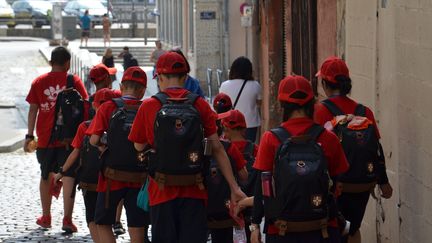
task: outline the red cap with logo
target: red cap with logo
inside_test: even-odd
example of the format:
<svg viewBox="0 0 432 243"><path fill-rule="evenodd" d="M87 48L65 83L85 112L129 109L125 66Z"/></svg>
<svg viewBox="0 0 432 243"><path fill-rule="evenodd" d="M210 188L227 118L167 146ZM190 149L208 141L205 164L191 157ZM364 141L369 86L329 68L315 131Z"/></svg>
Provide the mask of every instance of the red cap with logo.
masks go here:
<svg viewBox="0 0 432 243"><path fill-rule="evenodd" d="M330 56L332 57L327 58L322 65L320 70L316 75L316 77L321 77L321 78L333 83L337 83L336 77L338 76L342 76L349 77L349 70L344 60L334 56Z"/></svg>
<svg viewBox="0 0 432 243"><path fill-rule="evenodd" d="M139 83L147 87L147 78L146 74L141 68L137 66L132 66L134 67L130 67L125 71L121 82L127 81L131 81Z"/></svg>
<svg viewBox="0 0 432 243"><path fill-rule="evenodd" d="M97 64L91 69L89 74L90 80L91 80L95 83L105 80L106 77L110 75L115 75L117 71L116 68L109 68L103 64Z"/></svg>
<svg viewBox="0 0 432 243"><path fill-rule="evenodd" d="M108 88L104 88L99 90L94 94L93 106L94 106L97 108L103 103L114 98L122 97L121 96L121 92L118 90L112 90Z"/></svg>
<svg viewBox="0 0 432 243"><path fill-rule="evenodd" d="M155 77L160 74L178 74L187 73L189 72L188 67L184 58L179 54L175 52L166 52L166 53L160 56L157 62L156 67Z"/></svg>
<svg viewBox="0 0 432 243"><path fill-rule="evenodd" d="M231 129L238 128L247 128L247 127L244 115L238 110L230 110L230 111L223 113L219 114L217 118L221 120L222 125Z"/></svg>
<svg viewBox="0 0 432 243"><path fill-rule="evenodd" d="M278 96L278 100L290 103L294 103L302 106L308 102L313 99L314 95L311 84L308 80L301 76L295 75L285 77L279 84ZM304 97L300 98L294 97L294 94L300 92L304 94Z"/></svg>
<svg viewBox="0 0 432 243"><path fill-rule="evenodd" d="M218 93L214 99L213 103L213 107L217 110L217 108L231 109L232 106L232 102L230 98L227 94L223 93Z"/></svg>

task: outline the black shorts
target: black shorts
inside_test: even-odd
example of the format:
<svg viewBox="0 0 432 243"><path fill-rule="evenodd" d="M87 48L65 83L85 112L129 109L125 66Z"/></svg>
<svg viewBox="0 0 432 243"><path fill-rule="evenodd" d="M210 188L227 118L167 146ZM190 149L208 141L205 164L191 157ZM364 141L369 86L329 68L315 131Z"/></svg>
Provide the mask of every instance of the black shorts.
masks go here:
<svg viewBox="0 0 432 243"><path fill-rule="evenodd" d="M298 233L288 233L284 236L275 235L271 235L267 234L266 237L266 243L297 243L302 242L313 243L340 243L340 236L339 229L330 227L328 229L328 233L329 237L326 239L323 238L322 233L321 231L306 232Z"/></svg>
<svg viewBox="0 0 432 243"><path fill-rule="evenodd" d="M83 28L81 35L81 37L90 37L90 30L84 29Z"/></svg>
<svg viewBox="0 0 432 243"><path fill-rule="evenodd" d="M59 169L63 165L70 154L73 148L66 149L66 147L56 147L54 148L38 148L36 152L37 159L40 164L41 175L44 180L47 180L49 176L49 173L58 173ZM64 173L64 176L72 177L76 176L77 169L79 165L75 162L72 167Z"/></svg>
<svg viewBox="0 0 432 243"><path fill-rule="evenodd" d="M127 219L127 223L128 227L144 227L150 224L149 213L145 211L137 206L137 196L139 192L140 188L126 188L118 190L110 191L109 196L109 204L108 208L105 208L105 192L99 192L97 198L95 217L95 223L99 225L111 225L115 224L117 207L120 201L124 198L124 205L126 213Z"/></svg>
<svg viewBox="0 0 432 243"><path fill-rule="evenodd" d="M182 198L178 198L173 200L153 206L151 207L150 212L152 227L152 242L165 243L207 243L207 218L205 204L204 200L200 199Z"/></svg>
<svg viewBox="0 0 432 243"><path fill-rule="evenodd" d="M98 192L93 191L83 190L83 196L85 205L86 219L87 224L88 224L95 221L95 215L96 207Z"/></svg>
<svg viewBox="0 0 432 243"><path fill-rule="evenodd" d="M338 200L338 205L339 209L346 220L350 221L351 225L350 226L350 235L354 235L360 227L363 219L369 198L371 192L363 192L361 193L342 193Z"/></svg>

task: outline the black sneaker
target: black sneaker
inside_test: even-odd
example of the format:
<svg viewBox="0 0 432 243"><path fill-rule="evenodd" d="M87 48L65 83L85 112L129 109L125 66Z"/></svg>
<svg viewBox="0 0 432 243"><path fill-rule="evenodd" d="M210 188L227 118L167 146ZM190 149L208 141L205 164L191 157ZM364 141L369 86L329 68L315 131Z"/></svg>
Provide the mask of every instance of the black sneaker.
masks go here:
<svg viewBox="0 0 432 243"><path fill-rule="evenodd" d="M122 235L126 233L126 231L123 227L122 223L120 222L116 222L113 226L113 230L115 235Z"/></svg>

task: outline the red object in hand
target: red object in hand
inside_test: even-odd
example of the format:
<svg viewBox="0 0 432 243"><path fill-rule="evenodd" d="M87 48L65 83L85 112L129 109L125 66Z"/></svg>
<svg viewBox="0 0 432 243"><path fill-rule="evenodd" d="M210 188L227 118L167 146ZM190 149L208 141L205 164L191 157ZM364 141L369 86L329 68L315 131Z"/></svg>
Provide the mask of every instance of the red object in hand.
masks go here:
<svg viewBox="0 0 432 243"><path fill-rule="evenodd" d="M230 201L227 206L228 206L229 210L229 214L240 227L240 228L244 228L245 226L245 222L242 214L238 215L235 214L235 207L236 207L235 203L234 203Z"/></svg>
<svg viewBox="0 0 432 243"><path fill-rule="evenodd" d="M54 178L52 178L50 186L50 194L56 198L57 200L58 198L63 184L62 181L57 181L59 182L55 183Z"/></svg>

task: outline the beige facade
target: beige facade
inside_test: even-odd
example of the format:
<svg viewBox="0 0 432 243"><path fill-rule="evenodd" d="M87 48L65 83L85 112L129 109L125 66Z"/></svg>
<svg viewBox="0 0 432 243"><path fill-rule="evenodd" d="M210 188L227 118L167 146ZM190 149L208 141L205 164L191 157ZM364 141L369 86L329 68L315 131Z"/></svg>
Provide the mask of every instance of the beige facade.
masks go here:
<svg viewBox="0 0 432 243"><path fill-rule="evenodd" d="M394 189L393 199L388 200L371 200L362 230L363 242L414 243L425 243L432 242L432 168L430 148L432 144L431 133L432 117L430 107L432 103L432 83L431 79L432 69L432 1L428 0L347 0L337 3L345 7L339 16L339 26L345 26L342 37L338 42L340 54L344 55L350 68L354 86L352 96L373 109L377 118L383 139L382 140L386 154L388 174Z"/></svg>

